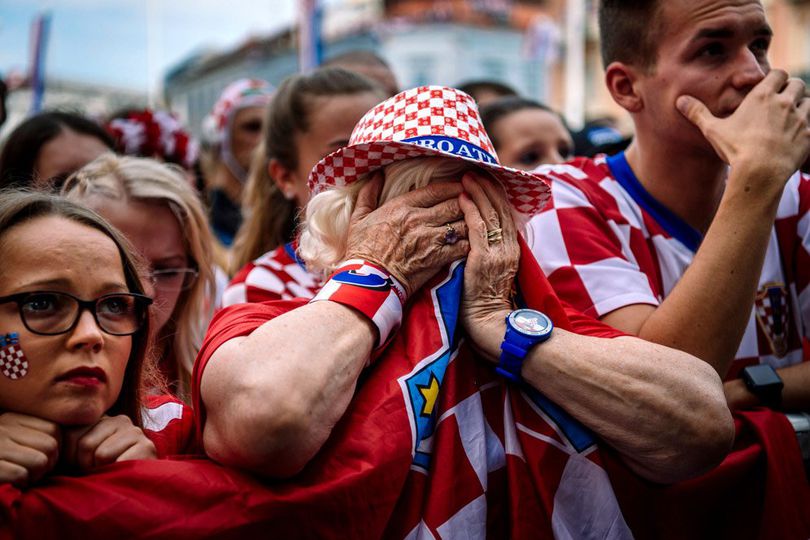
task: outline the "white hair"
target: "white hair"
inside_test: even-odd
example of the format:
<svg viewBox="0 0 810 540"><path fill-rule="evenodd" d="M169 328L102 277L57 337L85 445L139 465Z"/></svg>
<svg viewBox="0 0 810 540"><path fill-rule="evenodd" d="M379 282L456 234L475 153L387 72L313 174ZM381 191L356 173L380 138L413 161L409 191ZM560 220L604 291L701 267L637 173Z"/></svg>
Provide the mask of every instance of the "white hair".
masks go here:
<svg viewBox="0 0 810 540"><path fill-rule="evenodd" d="M320 193L312 198L304 209L298 251L310 271L324 277L328 276L346 257L346 247L350 221L360 189L369 181L369 174L347 186L328 190ZM467 170L486 171L466 161L441 157L425 157L408 159L392 163L384 168L384 182L379 201L380 205L398 196L427 185L432 182L459 181ZM523 220L513 211L513 218L521 229Z"/></svg>

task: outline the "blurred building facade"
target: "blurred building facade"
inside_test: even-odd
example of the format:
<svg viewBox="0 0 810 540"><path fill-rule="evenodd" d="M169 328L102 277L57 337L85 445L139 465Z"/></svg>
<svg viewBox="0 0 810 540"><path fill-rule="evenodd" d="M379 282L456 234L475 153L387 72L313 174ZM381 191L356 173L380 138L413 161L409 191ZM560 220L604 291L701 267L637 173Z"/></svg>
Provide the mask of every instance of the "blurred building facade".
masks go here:
<svg viewBox="0 0 810 540"><path fill-rule="evenodd" d="M389 62L402 88L426 84L456 85L475 79L487 79L503 82L525 95L548 102L552 88L546 56L551 57L561 41L552 35L546 44L533 45L527 42L526 29L535 17L547 18L547 2L539 1L516 3L510 0L446 0L434 1L412 0L345 0L326 6L323 18L323 57L328 58L353 49L372 49ZM263 78L276 85L298 70L296 28L290 28L274 35L249 40L230 51L196 56L188 59L168 72L163 83L166 102L199 135L203 119L224 87L236 78L249 76ZM556 28L547 25L547 32L554 33Z"/></svg>
<svg viewBox="0 0 810 540"><path fill-rule="evenodd" d="M628 129L630 124L626 116L612 101L604 87L596 17L599 0L345 0L327 5L323 18L323 57L327 58L352 49L372 49L390 62L402 88L426 84L456 85L472 80L489 79L507 84L525 96L542 101L561 111L567 110L573 95L565 85L577 84L582 87L581 109L586 118L613 116ZM248 40L232 50L194 56L172 69L165 77L164 90L167 103L197 134L205 116L224 87L236 78L248 76L263 78L275 84L298 70L296 28L292 27L274 35ZM810 81L810 0L763 0L769 19L776 32L771 51L772 66L783 68ZM582 54L580 72L572 75L565 59L573 38ZM573 34L568 12L575 3L582 10L581 31Z"/></svg>
<svg viewBox="0 0 810 540"><path fill-rule="evenodd" d="M103 122L111 114L121 109L145 107L149 99L146 93L120 88L69 80L48 78L43 103L43 109L75 112ZM0 132L0 141L30 114L33 90L26 85L9 92L6 103L8 117Z"/></svg>

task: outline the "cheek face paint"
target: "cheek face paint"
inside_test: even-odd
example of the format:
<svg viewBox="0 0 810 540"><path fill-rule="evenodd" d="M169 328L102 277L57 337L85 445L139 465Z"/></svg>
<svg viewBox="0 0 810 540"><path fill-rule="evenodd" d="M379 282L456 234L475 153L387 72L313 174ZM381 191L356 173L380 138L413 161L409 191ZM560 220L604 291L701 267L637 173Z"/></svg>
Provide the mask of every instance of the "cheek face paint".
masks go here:
<svg viewBox="0 0 810 540"><path fill-rule="evenodd" d="M10 333L6 334L0 334L0 370L4 376L15 381L25 376L28 372L29 365L23 351L20 346L18 333Z"/></svg>

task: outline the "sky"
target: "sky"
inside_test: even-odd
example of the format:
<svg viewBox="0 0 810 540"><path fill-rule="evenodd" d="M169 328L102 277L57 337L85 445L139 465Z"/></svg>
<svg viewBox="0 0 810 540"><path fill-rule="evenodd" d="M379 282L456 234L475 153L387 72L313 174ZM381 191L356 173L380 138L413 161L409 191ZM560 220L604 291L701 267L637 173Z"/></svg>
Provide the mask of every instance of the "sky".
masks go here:
<svg viewBox="0 0 810 540"><path fill-rule="evenodd" d="M131 89L144 93L157 88L166 70L196 52L210 48L221 49L235 46L251 35L265 36L291 24L295 17L295 0L0 0L0 71L4 76L13 70L27 72L31 23L37 14L46 11L51 13L51 29L45 68L47 76Z"/></svg>

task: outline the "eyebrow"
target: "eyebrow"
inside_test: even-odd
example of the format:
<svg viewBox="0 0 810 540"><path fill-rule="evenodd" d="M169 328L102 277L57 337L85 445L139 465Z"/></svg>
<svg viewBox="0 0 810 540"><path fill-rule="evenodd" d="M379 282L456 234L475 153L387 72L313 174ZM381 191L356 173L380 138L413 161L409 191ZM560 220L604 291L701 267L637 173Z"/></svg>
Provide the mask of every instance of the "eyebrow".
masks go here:
<svg viewBox="0 0 810 540"><path fill-rule="evenodd" d="M336 139L332 141L330 141L329 146L336 146L341 147L348 146L349 142L349 139Z"/></svg>
<svg viewBox="0 0 810 540"><path fill-rule="evenodd" d="M163 257L159 259L153 261L154 265L158 265L178 263L181 264L190 258L185 254L177 254L175 255L171 255L167 257Z"/></svg>
<svg viewBox="0 0 810 540"><path fill-rule="evenodd" d="M72 285L70 281L62 278L56 278L52 279L47 279L37 280L25 283L20 287L27 289L33 287L58 287L67 289ZM104 282L99 290L128 289L127 285L123 283L113 282Z"/></svg>
<svg viewBox="0 0 810 540"><path fill-rule="evenodd" d="M733 37L735 33L734 30L729 27L720 27L716 28L706 28L702 29L693 37L692 41L695 41L703 39L727 39ZM764 36L769 37L773 36L773 30L767 25L762 25L754 33L755 36Z"/></svg>

